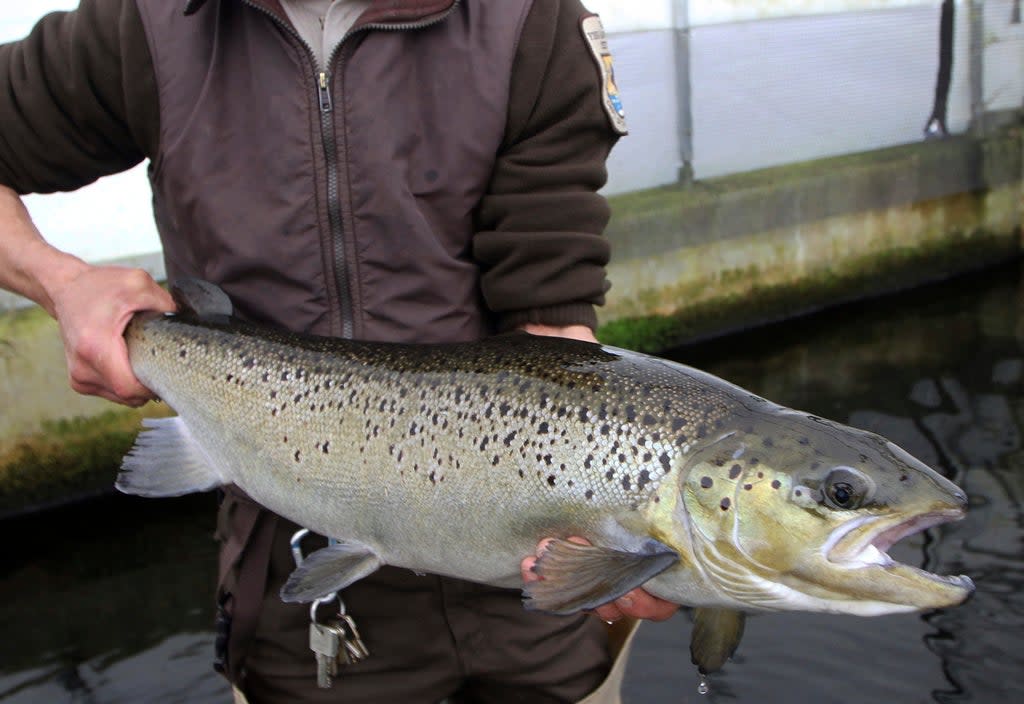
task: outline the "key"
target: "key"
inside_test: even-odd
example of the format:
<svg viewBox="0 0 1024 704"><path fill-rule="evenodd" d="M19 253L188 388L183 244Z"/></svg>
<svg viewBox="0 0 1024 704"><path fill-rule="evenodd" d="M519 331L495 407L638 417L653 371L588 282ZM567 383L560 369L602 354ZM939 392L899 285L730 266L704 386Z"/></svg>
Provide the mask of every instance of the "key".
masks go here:
<svg viewBox="0 0 1024 704"><path fill-rule="evenodd" d="M326 626L315 622L310 624L310 649L316 654L317 668L317 681L318 687L326 689L332 686L333 678L337 673L338 656L341 650L342 630L336 626Z"/></svg>
<svg viewBox="0 0 1024 704"><path fill-rule="evenodd" d="M338 624L339 630L343 631L342 642L343 650L345 651L343 664L350 664L362 661L369 656L369 651L362 640L353 618L343 613L338 615L342 622ZM342 653L339 653L339 661L341 661Z"/></svg>

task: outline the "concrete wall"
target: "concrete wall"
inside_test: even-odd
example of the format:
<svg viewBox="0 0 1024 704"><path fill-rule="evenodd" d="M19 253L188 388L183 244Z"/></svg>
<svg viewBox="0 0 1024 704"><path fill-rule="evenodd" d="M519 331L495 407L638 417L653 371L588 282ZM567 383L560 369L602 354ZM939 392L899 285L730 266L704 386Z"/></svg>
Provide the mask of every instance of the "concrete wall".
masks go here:
<svg viewBox="0 0 1024 704"><path fill-rule="evenodd" d="M663 348L728 328L742 326L938 278L1018 255L1024 211L1024 178L1021 130L1015 127L985 138L953 138L776 168L613 198L614 216L608 234L615 248L610 273L613 287L602 315L606 340L649 349Z"/></svg>

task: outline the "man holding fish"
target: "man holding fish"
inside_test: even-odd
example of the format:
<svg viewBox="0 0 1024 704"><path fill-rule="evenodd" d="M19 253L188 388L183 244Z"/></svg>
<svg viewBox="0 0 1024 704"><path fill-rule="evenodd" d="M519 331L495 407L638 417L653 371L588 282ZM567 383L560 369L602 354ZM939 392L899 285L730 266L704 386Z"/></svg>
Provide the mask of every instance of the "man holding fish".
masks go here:
<svg viewBox="0 0 1024 704"><path fill-rule="evenodd" d="M494 332L514 330L593 341L594 306L603 302L608 245L600 235L609 214L601 196L607 153L625 129L601 23L575 0L397 0L84 0L76 11L46 16L27 39L0 48L0 285L42 305L60 324L73 389L134 407L154 397L132 372L122 334L136 312L176 310L169 294L141 270L90 265L45 243L17 196L24 193L71 190L147 159L169 280L196 277L217 283L230 295L237 317L283 329L353 339L420 343L476 341ZM309 653L309 608L280 602L278 591L295 565L288 543L297 526L257 506L244 492L230 487L220 508L218 533L223 542L218 601L227 636L219 665L251 702L404 701L578 701L600 685L610 666L604 623L624 616L665 619L678 608L639 589L596 609L598 615L555 616L523 610L518 592L386 567L346 589L343 597L373 655L343 671L330 690L316 687L316 663Z"/></svg>

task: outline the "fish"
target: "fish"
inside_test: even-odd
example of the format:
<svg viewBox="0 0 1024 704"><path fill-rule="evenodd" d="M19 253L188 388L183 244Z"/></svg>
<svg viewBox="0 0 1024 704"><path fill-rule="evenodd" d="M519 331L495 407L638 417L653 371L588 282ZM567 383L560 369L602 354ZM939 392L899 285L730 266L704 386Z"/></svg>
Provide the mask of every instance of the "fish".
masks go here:
<svg viewBox="0 0 1024 704"><path fill-rule="evenodd" d="M893 560L887 550L908 535L964 517L968 497L955 484L882 436L781 406L704 371L656 357L601 344L516 333L470 343L410 344L359 341L293 333L238 321L226 293L210 283L187 279L172 287L178 313L138 313L124 331L129 358L137 378L178 414L147 421L120 469L115 486L124 493L153 497L175 496L234 484L261 505L336 542L309 555L290 576L280 593L287 602L308 602L340 590L385 565L523 590L525 608L562 615L592 609L641 586L657 597L695 609L691 658L703 674L720 669L737 648L747 612L804 611L870 616L948 607L962 603L975 588L969 576L942 576ZM533 568L540 578L523 586L519 563L550 538Z"/></svg>

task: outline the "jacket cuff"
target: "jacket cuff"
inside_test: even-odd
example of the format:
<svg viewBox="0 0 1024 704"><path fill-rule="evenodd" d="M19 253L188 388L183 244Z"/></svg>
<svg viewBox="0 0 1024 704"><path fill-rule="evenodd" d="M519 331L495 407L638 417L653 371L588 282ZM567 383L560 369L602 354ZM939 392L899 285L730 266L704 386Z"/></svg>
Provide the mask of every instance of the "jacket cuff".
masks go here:
<svg viewBox="0 0 1024 704"><path fill-rule="evenodd" d="M587 303L568 303L564 304L517 311L504 312L497 318L498 332L508 332L526 324L536 324L560 327L571 325L584 325L594 330L597 326L597 318L594 305Z"/></svg>

